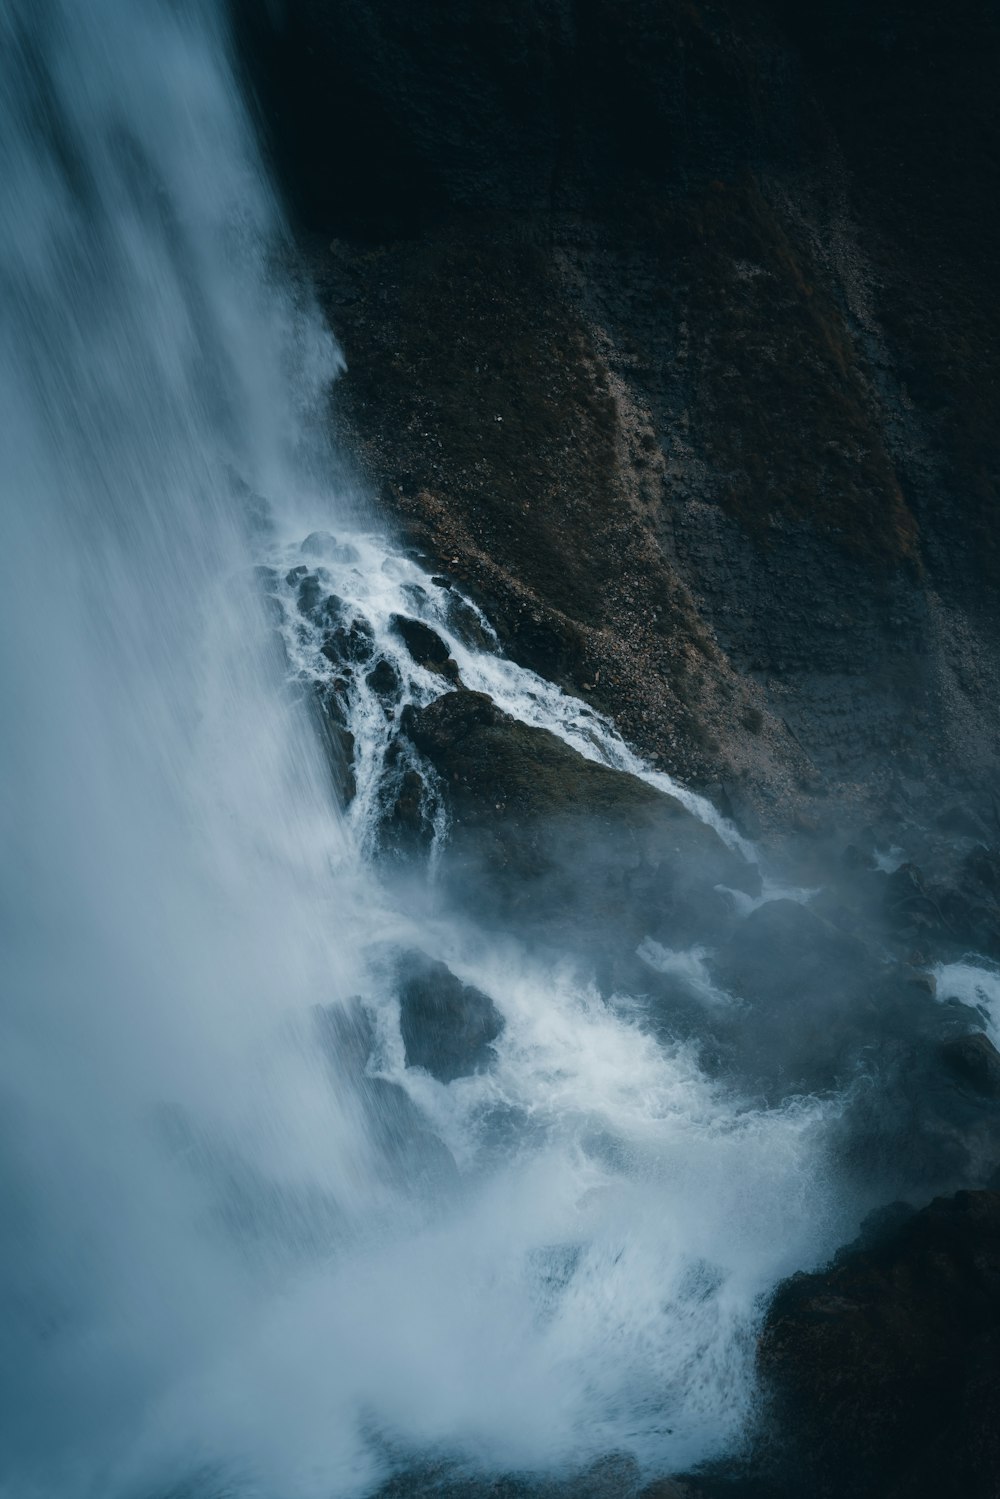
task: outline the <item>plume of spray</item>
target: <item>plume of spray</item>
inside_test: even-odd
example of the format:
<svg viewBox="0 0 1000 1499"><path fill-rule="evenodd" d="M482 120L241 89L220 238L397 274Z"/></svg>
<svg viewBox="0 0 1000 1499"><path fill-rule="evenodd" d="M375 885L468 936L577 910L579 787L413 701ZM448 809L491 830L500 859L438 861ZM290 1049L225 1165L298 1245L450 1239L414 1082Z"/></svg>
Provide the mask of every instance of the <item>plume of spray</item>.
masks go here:
<svg viewBox="0 0 1000 1499"><path fill-rule="evenodd" d="M211 6L108 0L5 1L0 11L2 382L5 416L1 563L4 998L0 1066L2 1492L18 1499L221 1491L316 1496L369 1490L401 1455L451 1453L476 1466L551 1469L622 1447L652 1470L689 1464L734 1438L750 1397L756 1301L781 1273L816 1259L844 1227L821 1167L825 1107L809 1100L771 1111L743 1107L703 1074L691 1047L658 1042L569 973L478 935L445 910L430 928L396 905L368 859L363 812L345 818L286 643L249 578L256 564L282 567L307 531L352 522L348 496L330 494L321 411L339 356L317 317L276 270L283 231L227 61L226 37ZM395 992L370 954L387 942L428 947L494 998L506 1020L493 1071L446 1085L404 1063ZM407 1096L452 1164L447 1173L393 1173L373 1122L373 1093L316 1042L316 1013L360 993L374 1019L374 1051L363 1067ZM488 649L461 661L468 678L597 757L629 753ZM371 603L407 582L407 564L370 533L355 542L350 567L384 641L389 613ZM356 734L374 733L370 702Z"/></svg>

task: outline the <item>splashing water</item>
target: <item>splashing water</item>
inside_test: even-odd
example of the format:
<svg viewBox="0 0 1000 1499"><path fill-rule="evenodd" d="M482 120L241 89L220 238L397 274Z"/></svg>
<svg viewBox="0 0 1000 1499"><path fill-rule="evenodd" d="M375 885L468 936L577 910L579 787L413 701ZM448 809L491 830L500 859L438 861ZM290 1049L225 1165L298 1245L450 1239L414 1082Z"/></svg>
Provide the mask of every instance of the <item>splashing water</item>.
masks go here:
<svg viewBox="0 0 1000 1499"><path fill-rule="evenodd" d="M935 965L932 971L937 983L937 998L942 1002L957 1001L978 1012L984 1023L984 1027L993 1039L1000 1037L1000 965L977 954L970 954L961 961Z"/></svg>
<svg viewBox="0 0 1000 1499"><path fill-rule="evenodd" d="M316 316L275 270L284 234L232 79L224 33L212 8L143 0L8 0L0 6L3 385L3 926L6 972L0 1055L2 1493L10 1499L280 1493L284 1499L367 1493L396 1465L431 1454L482 1469L558 1470L622 1449L651 1472L680 1468L732 1443L748 1408L758 1302L781 1274L820 1258L846 1227L824 1164L826 1105L806 1099L772 1111L748 1108L705 1077L691 1048L657 1042L567 972L485 939L442 913L430 927L394 904L369 856L385 713L360 684L350 704L359 793L344 816L306 700L289 683L319 670L309 630L276 629L252 568L272 569L279 596L307 533L330 526L339 539L315 564L397 666L404 701L429 702L444 684L406 658L388 624L396 611L434 622L466 682L580 750L673 792L737 847L740 839L707 804L642 764L598 715L501 657L481 616L478 646L455 627L449 593L358 521L358 506L329 487L337 465L323 438L323 405L339 356ZM493 997L506 1022L491 1071L445 1085L404 1061L397 998L378 957L388 943L418 945ZM359 994L376 1020L375 1051L363 1080L317 1036L316 1016ZM371 1088L380 1080L412 1109L408 1155L389 1150Z"/></svg>

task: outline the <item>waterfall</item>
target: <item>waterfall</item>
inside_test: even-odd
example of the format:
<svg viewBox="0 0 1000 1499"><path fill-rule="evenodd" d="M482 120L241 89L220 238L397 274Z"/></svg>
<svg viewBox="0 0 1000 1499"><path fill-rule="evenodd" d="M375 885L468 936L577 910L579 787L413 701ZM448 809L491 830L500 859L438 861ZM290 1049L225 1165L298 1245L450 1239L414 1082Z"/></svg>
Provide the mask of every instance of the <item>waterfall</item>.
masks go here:
<svg viewBox="0 0 1000 1499"><path fill-rule="evenodd" d="M829 1104L805 1099L767 1110L737 1099L705 1074L691 1044L656 1038L563 965L476 930L447 907L407 907L372 855L372 820L387 717L362 690L350 700L359 792L344 812L310 696L325 669L308 628L294 624L293 567L317 568L398 669L397 702L427 703L447 686L406 659L389 627L394 613L418 612L448 634L441 591L340 482L323 415L340 356L311 304L283 271L290 248L233 75L224 24L212 6L156 0L5 0L0 8L3 471L1 562L4 1001L0 1018L0 1408L0 1493L13 1499L165 1499L169 1495L362 1496L407 1464L448 1460L466 1471L567 1472L612 1451L630 1454L644 1473L679 1470L736 1440L753 1391L753 1333L761 1298L782 1274L820 1258L845 1227L823 1163ZM445 1083L406 1063L388 951L415 946L490 997L505 1021L490 1070ZM656 780L597 715L503 659L483 622L482 644L448 636L466 682L591 756ZM371 1057L351 1049L357 995L371 1023ZM336 538L321 561L301 544L316 531Z"/></svg>

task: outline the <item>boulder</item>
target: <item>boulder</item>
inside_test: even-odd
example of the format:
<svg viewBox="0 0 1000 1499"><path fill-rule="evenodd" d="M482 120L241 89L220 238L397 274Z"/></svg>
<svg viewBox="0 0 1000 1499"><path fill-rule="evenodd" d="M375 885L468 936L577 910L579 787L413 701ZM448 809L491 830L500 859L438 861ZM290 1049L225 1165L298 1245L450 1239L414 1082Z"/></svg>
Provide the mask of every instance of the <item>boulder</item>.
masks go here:
<svg viewBox="0 0 1000 1499"><path fill-rule="evenodd" d="M360 559L360 554L352 544L339 542L330 532L318 531L309 534L302 543L300 549L303 555L325 561L343 564L357 563Z"/></svg>
<svg viewBox="0 0 1000 1499"><path fill-rule="evenodd" d="M458 678L458 669L445 643L433 629L421 621L394 613L390 619L390 628L403 642L414 661L428 670L442 675L454 681Z"/></svg>
<svg viewBox="0 0 1000 1499"><path fill-rule="evenodd" d="M392 698L398 693L400 686L399 674L391 662L384 658L380 658L375 665L367 674L365 679L368 685L379 697Z"/></svg>
<svg viewBox="0 0 1000 1499"><path fill-rule="evenodd" d="M421 952L409 951L398 962L401 1031L405 1048L407 1066L421 1066L443 1083L487 1069L492 1058L491 1046L502 1030L504 1022L492 999L480 990L459 980L443 962L432 960Z"/></svg>
<svg viewBox="0 0 1000 1499"><path fill-rule="evenodd" d="M977 844L958 856L952 846L928 851L933 861L929 873L912 863L904 864L888 878L885 894L885 915L896 934L910 941L927 941L950 944L954 949L972 948L994 957L1000 956L1000 849Z"/></svg>
<svg viewBox="0 0 1000 1499"><path fill-rule="evenodd" d="M980 1031L948 1039L941 1047L941 1055L946 1068L966 1086L982 1097L1000 1103L1000 1054L989 1037Z"/></svg>

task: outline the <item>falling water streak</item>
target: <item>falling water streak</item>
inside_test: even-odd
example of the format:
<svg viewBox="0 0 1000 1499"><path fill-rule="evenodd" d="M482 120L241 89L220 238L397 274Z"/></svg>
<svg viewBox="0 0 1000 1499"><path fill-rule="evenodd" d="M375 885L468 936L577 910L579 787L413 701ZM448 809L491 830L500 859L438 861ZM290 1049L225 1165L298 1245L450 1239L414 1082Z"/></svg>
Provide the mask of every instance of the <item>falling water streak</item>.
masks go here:
<svg viewBox="0 0 1000 1499"><path fill-rule="evenodd" d="M3 925L7 963L0 1073L2 1220L0 1493L10 1499L217 1493L219 1485L304 1499L366 1491L402 1455L449 1453L477 1466L555 1468L624 1448L652 1471L695 1461L733 1439L749 1398L758 1300L783 1272L821 1256L844 1223L824 1170L825 1105L803 1099L774 1112L747 1108L707 1080L690 1048L659 1044L566 973L487 942L445 914L431 930L394 906L368 861L375 770L344 821L317 736L250 570L290 560L309 529L344 525L349 497L326 494L322 404L340 360L326 332L272 270L283 232L234 83L214 8L144 0L7 0L0 8L2 364L5 417L0 607L3 614ZM404 659L388 621L403 599L444 633L466 683L596 758L671 791L738 848L741 840L706 803L639 762L606 721L488 647L472 648L449 625L442 591L373 534L350 536L330 582L365 613L383 650L395 652L410 701L430 701L443 684ZM444 1086L404 1061L396 998L379 957L388 943L425 946L494 997L506 1020L493 1071ZM445 1181L393 1172L365 1091L317 1041L317 1013L361 993L377 1027L372 1071L405 1091L454 1165ZM374 768L386 726L360 688L351 726ZM284 631L292 674L311 671L309 638Z"/></svg>

